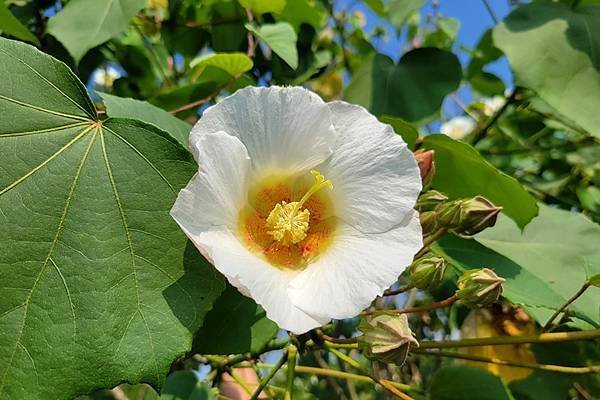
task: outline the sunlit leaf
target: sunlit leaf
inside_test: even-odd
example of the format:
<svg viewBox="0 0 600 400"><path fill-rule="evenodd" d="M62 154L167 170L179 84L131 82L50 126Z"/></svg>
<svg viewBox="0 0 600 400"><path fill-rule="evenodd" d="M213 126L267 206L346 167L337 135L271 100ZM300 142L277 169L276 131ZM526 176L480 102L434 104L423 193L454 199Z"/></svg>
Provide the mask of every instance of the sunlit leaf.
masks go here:
<svg viewBox="0 0 600 400"><path fill-rule="evenodd" d="M67 49L76 61L79 61L88 50L106 41L127 29L130 20L146 4L147 0L71 0L66 6L48 21L48 32L57 38Z"/></svg>
<svg viewBox="0 0 600 400"><path fill-rule="evenodd" d="M186 148L188 145L188 137L191 130L191 125L175 117L169 113L147 102L128 98L123 98L103 93L99 93L106 108L107 115L111 117L128 118L136 119L154 125L168 133Z"/></svg>
<svg viewBox="0 0 600 400"><path fill-rule="evenodd" d="M433 182L433 187L448 194L450 198L472 197L478 195L483 195L495 204L503 207L503 212L514 220L520 227L524 227L529 221L537 215L538 209L536 201L521 185L516 179L505 174L497 169L487 161L471 146L463 142L454 140L445 135L430 135L424 139L424 148L435 150L436 172Z"/></svg>
<svg viewBox="0 0 600 400"><path fill-rule="evenodd" d="M506 279L504 295L513 302L525 306L529 313L541 323L545 323L552 313L581 288L584 283L594 272L586 268L584 257L597 254L600 241L600 226L592 222L582 215L540 205L540 215L527 225L522 233L510 219L501 216L495 227L485 230L473 240L460 239L449 235L439 242L441 250L466 268L479 268L483 266L494 269L497 274ZM598 312L599 296L593 289L587 292L568 308L579 313L574 325L589 328L589 324L600 324Z"/></svg>
<svg viewBox="0 0 600 400"><path fill-rule="evenodd" d="M293 28L289 23L283 22L279 22L274 24L264 24L259 27L256 27L250 24L246 24L246 28L254 33L271 48L273 52L283 59L291 68L296 69L298 66L298 54L296 44L297 37Z"/></svg>
<svg viewBox="0 0 600 400"><path fill-rule="evenodd" d="M242 6L251 10L255 13L260 15L268 12L271 13L281 13L286 5L287 1L285 0L238 0ZM290 1L296 1L292 0Z"/></svg>
<svg viewBox="0 0 600 400"><path fill-rule="evenodd" d="M494 31L494 42L507 56L516 76L518 84L532 89L553 108L596 136L600 137L600 114L597 106L600 102L600 23L600 7L596 6L579 7L575 11L568 4L556 3L547 4L535 3L520 6L505 19Z"/></svg>

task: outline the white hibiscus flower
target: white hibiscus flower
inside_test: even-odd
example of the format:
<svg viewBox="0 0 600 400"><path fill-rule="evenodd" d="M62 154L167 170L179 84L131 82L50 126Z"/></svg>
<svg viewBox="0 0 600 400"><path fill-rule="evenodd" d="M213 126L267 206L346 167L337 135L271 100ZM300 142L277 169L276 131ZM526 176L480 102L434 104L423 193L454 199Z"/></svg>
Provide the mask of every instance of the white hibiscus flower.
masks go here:
<svg viewBox="0 0 600 400"><path fill-rule="evenodd" d="M198 172L178 197L171 214L202 253L244 294L253 298L280 327L298 334L325 324L332 318L341 319L355 316L395 281L423 245L418 213L412 209L422 186L415 157L400 137L361 107L341 102L324 103L318 96L302 88L244 88L207 110L190 134L190 147L200 167Z"/></svg>
<svg viewBox="0 0 600 400"><path fill-rule="evenodd" d="M462 139L467 135L472 132L476 125L476 122L471 117L465 116L457 116L442 124L440 128L440 132L455 139Z"/></svg>

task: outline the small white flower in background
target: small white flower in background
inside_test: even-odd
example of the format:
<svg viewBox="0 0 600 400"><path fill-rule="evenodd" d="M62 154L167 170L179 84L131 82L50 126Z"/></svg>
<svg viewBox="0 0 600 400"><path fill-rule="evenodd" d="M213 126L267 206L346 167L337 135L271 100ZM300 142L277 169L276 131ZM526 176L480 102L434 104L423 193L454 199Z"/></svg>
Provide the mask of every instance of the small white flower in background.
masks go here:
<svg viewBox="0 0 600 400"><path fill-rule="evenodd" d="M171 214L199 250L244 294L253 298L280 327L298 334L322 325L330 320L353 317L392 284L412 261L414 255L423 245L418 213L412 209L422 186L415 157L400 137L361 107L342 102L325 103L316 95L300 87L244 88L207 110L190 134L190 148L200 167L198 172L179 194Z"/></svg>
<svg viewBox="0 0 600 400"><path fill-rule="evenodd" d="M476 123L471 117L465 116L457 116L442 124L440 128L440 132L453 138L454 139L462 139L467 135L472 132L476 125Z"/></svg>
<svg viewBox="0 0 600 400"><path fill-rule="evenodd" d="M111 87L116 79L121 78L121 73L115 68L111 66L108 66L104 68L100 68L94 71L92 78L95 86L100 87Z"/></svg>
<svg viewBox="0 0 600 400"><path fill-rule="evenodd" d="M483 111L484 115L489 116L493 115L500 110L506 101L506 97L497 95L492 97L485 97L480 100L483 106Z"/></svg>

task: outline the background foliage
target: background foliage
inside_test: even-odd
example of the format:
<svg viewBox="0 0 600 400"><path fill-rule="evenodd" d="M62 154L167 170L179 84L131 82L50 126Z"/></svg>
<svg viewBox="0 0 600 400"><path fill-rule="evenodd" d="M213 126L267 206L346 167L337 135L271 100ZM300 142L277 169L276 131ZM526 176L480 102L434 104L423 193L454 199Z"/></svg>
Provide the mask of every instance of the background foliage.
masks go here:
<svg viewBox="0 0 600 400"><path fill-rule="evenodd" d="M599 327L600 207L600 1L509 1L510 13L500 21L489 1L476 2L489 11L490 26L471 49L458 40L462 21L443 14L437 0L0 0L0 219L0 399L150 399L208 399L220 396L215 388L234 359L276 363L288 339L252 300L237 293L194 248L167 214L177 194L195 172L195 164L187 149L187 134L207 106L247 85L304 85L327 100L340 99L361 105L395 129L414 150L435 150L436 172L431 186L453 199L483 195L504 210L496 226L470 239L446 233L431 248L450 263L440 288L375 299L377 309L430 305L451 296L461 271L487 266L506 280L503 300L479 311L459 304L412 314L409 321L419 341L480 337L507 337L538 333L552 315L587 282L590 287L569 307L553 330L597 332ZM600 396L598 375L562 373L456 360L416 351L402 367L370 361L354 349L348 351L358 365L347 364L324 349L310 349L300 354L293 390L294 398L380 399L390 395L365 376L365 367L379 378L396 382L415 399L591 399ZM598 339L560 344L482 346L459 352L517 362L582 367L600 363ZM324 331L334 338L356 336L359 318L330 323ZM304 374L302 367L364 374L351 380ZM283 371L275 374L271 396L279 398L287 376ZM452 7L472 7L476 1L439 0ZM498 74L497 64L508 61L512 74ZM401 275L398 285L405 286L409 278ZM309 338L291 338L303 345Z"/></svg>

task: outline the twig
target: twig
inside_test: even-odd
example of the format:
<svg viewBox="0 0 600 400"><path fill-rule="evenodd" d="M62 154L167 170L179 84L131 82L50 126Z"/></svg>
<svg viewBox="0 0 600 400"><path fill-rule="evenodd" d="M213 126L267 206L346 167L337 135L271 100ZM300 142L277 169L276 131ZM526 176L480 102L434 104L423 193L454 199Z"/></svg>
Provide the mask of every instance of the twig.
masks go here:
<svg viewBox="0 0 600 400"><path fill-rule="evenodd" d="M474 146L481 140L485 137L488 131L495 123L506 110L507 110L508 106L514 102L516 98L518 90L515 88L502 106L494 115L489 118L481 128L474 133L472 138L471 143Z"/></svg>
<svg viewBox="0 0 600 400"><path fill-rule="evenodd" d="M363 382L372 382L371 378L367 376L340 371L332 369L325 369L321 368L304 366L299 365L294 368L296 373L316 375L319 376L326 376L343 379L348 379ZM413 386L391 381L385 381L391 386L404 391L413 391L420 392L421 390ZM267 364L259 363L256 365L260 368L272 368L274 364ZM287 368L286 364L282 368L283 369Z"/></svg>
<svg viewBox="0 0 600 400"><path fill-rule="evenodd" d="M287 372L286 387L285 389L284 400L292 400L294 383L296 362L297 356L297 348L293 345L290 344L287 348L288 357L287 364L288 365Z"/></svg>
<svg viewBox="0 0 600 400"><path fill-rule="evenodd" d="M246 55L250 58L254 57L257 44L254 39L253 33L249 30L247 33L247 39L248 47L246 53ZM248 22L252 23L254 19L253 16L252 12L247 8L245 10L248 21Z"/></svg>
<svg viewBox="0 0 600 400"><path fill-rule="evenodd" d="M252 395L252 391L245 380L236 375L230 367L226 367L226 371L233 379L248 395Z"/></svg>
<svg viewBox="0 0 600 400"><path fill-rule="evenodd" d="M409 284L409 285L395 289L385 290L382 296L392 296L400 294L408 291L414 287L412 284Z"/></svg>
<svg viewBox="0 0 600 400"><path fill-rule="evenodd" d="M402 392L392 385L390 385L388 381L378 378L369 373L366 369L355 360L349 356L334 348L328 347L329 351L341 360L345 362L368 376L373 382L377 383L387 390L403 400L414 400L413 398Z"/></svg>
<svg viewBox="0 0 600 400"><path fill-rule="evenodd" d="M279 361L269 372L260 382L259 386L251 396L251 400L256 400L259 396L263 390L268 384L273 377L286 362L288 359L288 352L286 351L283 355Z"/></svg>
<svg viewBox="0 0 600 400"><path fill-rule="evenodd" d="M491 6L488 1L489 0L482 0L482 1L488 12L494 23L494 24L498 24L499 21L494 12Z"/></svg>
<svg viewBox="0 0 600 400"><path fill-rule="evenodd" d="M542 332L547 331L554 321L564 310L584 293L592 284L588 281L583 284L583 285L577 292L555 311L543 327Z"/></svg>
<svg viewBox="0 0 600 400"><path fill-rule="evenodd" d="M364 311L359 315L371 315L394 314L419 313L430 311L435 309L444 308L449 306L458 301L458 296L454 295L442 301L432 303L428 305L419 307L409 307L400 309L392 310L378 310Z"/></svg>
<svg viewBox="0 0 600 400"><path fill-rule="evenodd" d="M441 341L430 341L420 342L419 349L442 348L451 348L470 347L494 345L519 344L528 343L551 343L575 341L594 339L600 338L600 329L566 332L544 333L535 335L519 336L505 336L485 338L478 338L457 340Z"/></svg>
<svg viewBox="0 0 600 400"><path fill-rule="evenodd" d="M358 342L356 337L344 338L338 338L332 337L326 334L319 330L315 331L319 337L323 340L325 340L333 343L344 344L354 343Z"/></svg>
<svg viewBox="0 0 600 400"><path fill-rule="evenodd" d="M569 374L587 374L600 372L600 365L584 367L573 367L547 364L543 364L505 360L474 355L445 351L430 351L418 349L412 349L412 353L468 360L473 361L516 367L538 370L564 373Z"/></svg>
<svg viewBox="0 0 600 400"><path fill-rule="evenodd" d="M439 229L432 234L428 236L424 239L423 246L415 256L414 259L416 259L422 256L427 253L428 249L431 245L432 244L440 238L447 232L447 228L444 227Z"/></svg>
<svg viewBox="0 0 600 400"><path fill-rule="evenodd" d="M442 348L455 348L502 345L513 344L538 343L552 343L567 342L596 339L600 338L600 329L595 330L563 332L543 333L534 335L518 336L505 336L442 341L424 341L419 343L419 350ZM341 348L354 349L358 348L358 344L343 344L327 343L328 348Z"/></svg>

